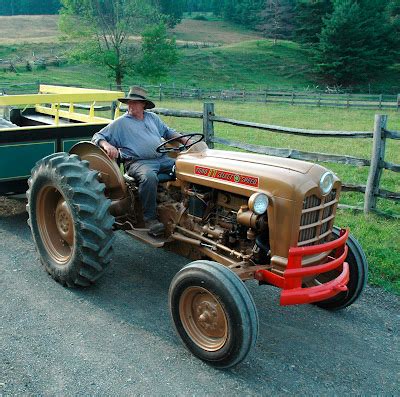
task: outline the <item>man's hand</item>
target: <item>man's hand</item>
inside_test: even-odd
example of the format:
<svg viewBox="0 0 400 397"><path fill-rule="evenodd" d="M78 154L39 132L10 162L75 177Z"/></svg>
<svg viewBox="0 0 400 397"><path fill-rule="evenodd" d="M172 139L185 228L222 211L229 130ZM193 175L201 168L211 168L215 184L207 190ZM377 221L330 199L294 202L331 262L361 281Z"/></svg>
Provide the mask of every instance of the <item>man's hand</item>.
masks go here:
<svg viewBox="0 0 400 397"><path fill-rule="evenodd" d="M111 159L115 159L118 158L119 154L119 152L117 148L110 144L106 141L105 140L101 140L99 143L99 145L107 154Z"/></svg>
<svg viewBox="0 0 400 397"><path fill-rule="evenodd" d="M186 145L190 145L194 143L192 142L195 142L190 139L186 137L187 138L183 138L179 139L180 142L186 146Z"/></svg>

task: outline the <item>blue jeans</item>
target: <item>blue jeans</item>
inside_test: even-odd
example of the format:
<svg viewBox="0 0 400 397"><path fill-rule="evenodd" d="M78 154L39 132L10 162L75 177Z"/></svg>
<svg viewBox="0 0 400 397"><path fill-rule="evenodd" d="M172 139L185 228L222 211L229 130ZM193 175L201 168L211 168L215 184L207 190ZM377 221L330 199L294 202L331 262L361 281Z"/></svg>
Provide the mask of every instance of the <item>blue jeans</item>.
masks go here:
<svg viewBox="0 0 400 397"><path fill-rule="evenodd" d="M142 204L144 215L144 220L147 221L152 220L157 218L156 203L158 179L158 174L165 173L167 174L171 172L176 161L166 156L164 156L158 159L142 160L136 161L130 164L127 173L139 183L139 197Z"/></svg>

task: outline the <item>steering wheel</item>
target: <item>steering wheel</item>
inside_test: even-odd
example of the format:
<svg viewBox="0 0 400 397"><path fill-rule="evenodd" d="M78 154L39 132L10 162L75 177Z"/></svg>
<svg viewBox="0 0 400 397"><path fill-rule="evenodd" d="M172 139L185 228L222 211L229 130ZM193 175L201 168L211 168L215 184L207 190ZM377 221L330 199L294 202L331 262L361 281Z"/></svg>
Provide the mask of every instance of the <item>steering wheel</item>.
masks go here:
<svg viewBox="0 0 400 397"><path fill-rule="evenodd" d="M156 152L160 153L177 152L183 152L181 151L187 150L191 147L204 139L204 135L199 133L190 133L188 134L184 134L178 137L175 137L166 141L161 144L156 148ZM177 147L166 147L166 145L177 141L179 141L183 138L187 138L185 143L181 144ZM194 141L189 144L188 145L188 141L193 137L197 137L198 139L195 138Z"/></svg>

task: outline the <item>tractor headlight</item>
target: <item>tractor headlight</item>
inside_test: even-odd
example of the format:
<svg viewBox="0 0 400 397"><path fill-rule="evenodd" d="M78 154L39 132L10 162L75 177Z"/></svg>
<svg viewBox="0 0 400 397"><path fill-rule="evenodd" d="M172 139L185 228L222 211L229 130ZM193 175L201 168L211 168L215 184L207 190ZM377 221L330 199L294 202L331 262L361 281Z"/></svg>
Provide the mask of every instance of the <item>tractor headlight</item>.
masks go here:
<svg viewBox="0 0 400 397"><path fill-rule="evenodd" d="M319 184L320 189L322 194L324 195L328 194L331 190L333 186L334 180L334 176L332 172L328 171L329 172L324 173L321 178Z"/></svg>
<svg viewBox="0 0 400 397"><path fill-rule="evenodd" d="M252 211L257 215L261 215L265 213L268 207L268 196L263 193L255 193L249 198L248 205L249 207L251 211Z"/></svg>

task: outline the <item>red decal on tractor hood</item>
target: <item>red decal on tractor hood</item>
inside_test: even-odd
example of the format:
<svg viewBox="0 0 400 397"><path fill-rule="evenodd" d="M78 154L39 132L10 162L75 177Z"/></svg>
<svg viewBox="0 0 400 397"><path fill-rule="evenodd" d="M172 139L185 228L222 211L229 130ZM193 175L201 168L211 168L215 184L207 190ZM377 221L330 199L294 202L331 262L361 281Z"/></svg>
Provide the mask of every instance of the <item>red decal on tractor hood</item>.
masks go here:
<svg viewBox="0 0 400 397"><path fill-rule="evenodd" d="M238 174L223 170L210 168L196 165L195 168L195 174L211 178L229 181L230 182L250 186L255 187L259 187L259 179L260 178L241 174Z"/></svg>

